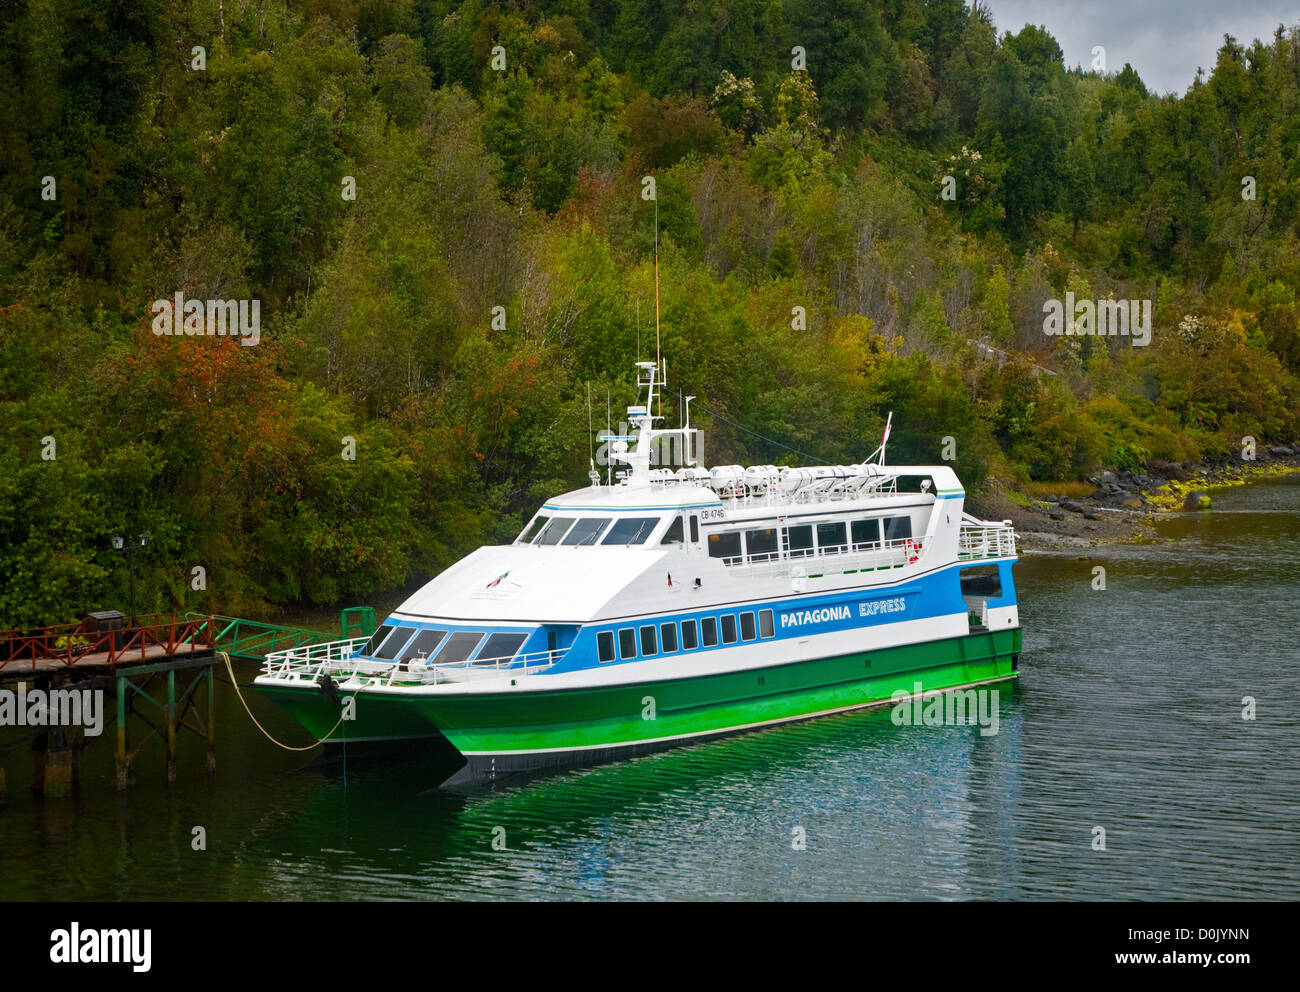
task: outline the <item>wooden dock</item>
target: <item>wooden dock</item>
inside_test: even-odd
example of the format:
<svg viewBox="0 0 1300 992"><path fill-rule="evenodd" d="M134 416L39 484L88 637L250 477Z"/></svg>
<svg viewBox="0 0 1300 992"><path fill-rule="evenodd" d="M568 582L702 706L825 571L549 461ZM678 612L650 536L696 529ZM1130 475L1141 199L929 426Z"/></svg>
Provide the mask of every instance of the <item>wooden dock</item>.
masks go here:
<svg viewBox="0 0 1300 992"><path fill-rule="evenodd" d="M0 662L0 684L40 675L80 672L102 674L119 668L164 661L178 657L212 656L212 645L191 643L178 645L173 650L162 644L149 644L129 653L104 651L81 654L69 661L62 658L24 658Z"/></svg>
<svg viewBox="0 0 1300 992"><path fill-rule="evenodd" d="M56 693L112 692L115 700L116 780L119 791L129 786L131 763L146 743L157 736L167 747L167 782L176 780L177 737L187 730L207 742L207 771L215 770L214 706L215 626L211 617L150 616L123 627L118 614L108 623L100 613L80 623L0 634L0 691ZM79 777L80 753L93 741L82 726L42 725L23 728L13 739L0 744L0 753L31 742L33 791L51 797L68 796ZM129 727L133 715L148 728L138 742L130 740ZM4 803L5 781L0 769L0 805ZM206 689L206 707L198 702Z"/></svg>
<svg viewBox="0 0 1300 992"><path fill-rule="evenodd" d="M375 615L372 607L350 607L340 612L340 634L217 615L153 615L128 623L117 611L90 614L83 622L33 630L0 632L0 691L13 692L24 683L41 690L112 691L116 702L116 778L119 791L129 787L131 762L147 742L158 736L167 746L167 781L175 781L177 738L186 730L206 741L208 772L215 770L214 721L214 685L218 650L234 659L260 661L270 652L375 632ZM78 777L80 752L93 741L76 727L34 727L0 742L0 754L31 741L33 790L48 796L67 796ZM132 747L128 724L147 731ZM0 807L5 799L4 767L0 764ZM206 689L206 706L198 700Z"/></svg>

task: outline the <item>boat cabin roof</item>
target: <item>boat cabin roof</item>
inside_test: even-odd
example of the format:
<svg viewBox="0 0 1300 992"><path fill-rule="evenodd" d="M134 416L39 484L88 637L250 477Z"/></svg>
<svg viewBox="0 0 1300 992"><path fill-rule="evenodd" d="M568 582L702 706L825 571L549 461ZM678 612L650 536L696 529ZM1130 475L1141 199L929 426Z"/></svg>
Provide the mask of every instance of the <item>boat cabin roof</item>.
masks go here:
<svg viewBox="0 0 1300 992"><path fill-rule="evenodd" d="M638 487L616 485L612 486L592 486L562 494L546 500L539 512L559 511L599 510L609 512L636 511L665 511L699 507L722 507L722 501L711 489L699 485L645 486Z"/></svg>

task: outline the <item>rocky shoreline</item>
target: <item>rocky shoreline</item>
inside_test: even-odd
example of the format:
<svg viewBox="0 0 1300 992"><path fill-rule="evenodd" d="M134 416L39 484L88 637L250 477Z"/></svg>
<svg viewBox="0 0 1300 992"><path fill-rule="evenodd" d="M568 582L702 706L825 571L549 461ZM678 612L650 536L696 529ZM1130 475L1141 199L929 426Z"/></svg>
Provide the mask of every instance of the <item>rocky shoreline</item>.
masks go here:
<svg viewBox="0 0 1300 992"><path fill-rule="evenodd" d="M1030 551L1093 547L1102 544L1156 541L1155 514L1173 511L1208 509L1212 504L1212 491L1245 484L1261 478L1300 472L1300 443L1260 449L1254 461L1228 459L1190 466L1156 461L1149 462L1145 472L1105 469L1086 481L1097 488L1081 498L1050 494L1038 498L1008 490L993 479L984 495L971 501L971 512L989 519L1010 519L1016 528L1018 549Z"/></svg>

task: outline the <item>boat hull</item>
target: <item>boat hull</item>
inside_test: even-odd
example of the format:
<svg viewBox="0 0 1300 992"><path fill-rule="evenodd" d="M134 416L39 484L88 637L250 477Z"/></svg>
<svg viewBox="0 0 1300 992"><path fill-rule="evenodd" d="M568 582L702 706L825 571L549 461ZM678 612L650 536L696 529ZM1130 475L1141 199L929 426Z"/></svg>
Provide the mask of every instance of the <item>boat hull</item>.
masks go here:
<svg viewBox="0 0 1300 992"><path fill-rule="evenodd" d="M1022 634L1015 628L732 672L615 685L499 692L395 696L361 691L354 720L345 722L331 739L372 740L444 736L468 762L442 785L450 788L496 783L519 776L602 763L747 730L892 702L896 693L924 693L1016 679ZM313 734L322 738L338 721L339 709L316 690L258 686L283 705Z"/></svg>

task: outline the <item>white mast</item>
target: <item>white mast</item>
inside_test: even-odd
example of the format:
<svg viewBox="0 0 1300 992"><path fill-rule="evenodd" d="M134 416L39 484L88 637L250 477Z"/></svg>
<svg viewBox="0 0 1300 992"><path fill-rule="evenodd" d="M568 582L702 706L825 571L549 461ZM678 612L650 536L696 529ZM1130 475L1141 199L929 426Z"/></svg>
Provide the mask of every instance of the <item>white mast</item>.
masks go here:
<svg viewBox="0 0 1300 992"><path fill-rule="evenodd" d="M878 458L877 464L881 466L885 465L885 455L887 442L890 434L892 422L892 409L888 415L886 424L879 447L866 459L864 463L869 462L874 458Z"/></svg>

